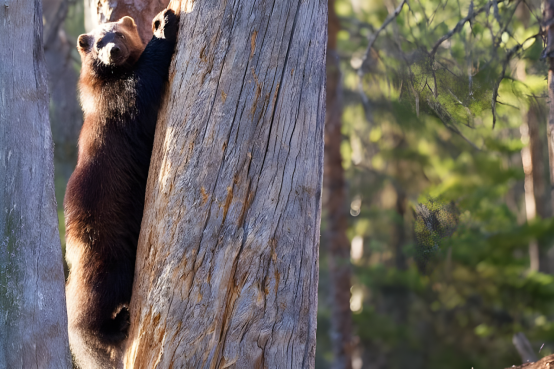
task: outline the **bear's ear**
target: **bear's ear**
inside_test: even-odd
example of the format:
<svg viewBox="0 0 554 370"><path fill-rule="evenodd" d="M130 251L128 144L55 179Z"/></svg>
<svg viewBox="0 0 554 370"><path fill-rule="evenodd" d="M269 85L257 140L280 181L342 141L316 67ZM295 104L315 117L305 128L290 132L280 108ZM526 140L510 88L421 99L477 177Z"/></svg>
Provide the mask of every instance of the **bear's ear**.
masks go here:
<svg viewBox="0 0 554 370"><path fill-rule="evenodd" d="M120 24L124 27L131 28L135 28L137 27L135 22L132 17L126 16L122 18L117 22Z"/></svg>
<svg viewBox="0 0 554 370"><path fill-rule="evenodd" d="M87 52L90 48L92 44L93 38L91 35L87 34L81 34L78 39L77 46L78 50L83 50L81 51Z"/></svg>

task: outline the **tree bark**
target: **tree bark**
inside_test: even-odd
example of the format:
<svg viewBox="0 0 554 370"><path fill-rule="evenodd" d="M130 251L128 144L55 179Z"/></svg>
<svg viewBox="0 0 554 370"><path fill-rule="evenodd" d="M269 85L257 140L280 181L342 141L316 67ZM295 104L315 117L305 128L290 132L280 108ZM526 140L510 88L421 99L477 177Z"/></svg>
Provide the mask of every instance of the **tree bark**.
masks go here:
<svg viewBox="0 0 554 370"><path fill-rule="evenodd" d="M101 24L108 22L114 22L125 16L131 16L137 25L142 42L145 46L149 42L153 35L151 25L153 19L159 12L167 7L169 0L121 0L117 1L109 0L84 0L85 20L85 29L89 32Z"/></svg>
<svg viewBox="0 0 554 370"><path fill-rule="evenodd" d="M327 2L314 0L243 0L223 2L185 0L181 6L180 35L172 67L168 94L160 112L147 188L145 208L138 248L131 310L131 322L125 366L135 368L190 368L213 367L254 368L301 368L314 367L318 272L318 253L323 156L324 100Z"/></svg>
<svg viewBox="0 0 554 370"><path fill-rule="evenodd" d="M68 342L63 269L53 182L53 149L48 117L48 89L42 43L42 16L41 1L4 2L0 9L0 34L10 36L0 38L0 179L0 368L69 368L71 364Z"/></svg>
<svg viewBox="0 0 554 370"><path fill-rule="evenodd" d="M325 134L325 162L324 181L325 193L324 206L326 221L326 228L323 245L327 248L329 262L330 294L329 298L331 309L331 331L330 335L333 351L333 368L352 368L352 321L350 305L351 272L350 259L350 243L346 233L348 225L348 205L346 195L346 189L340 149L342 140L342 95L340 65L337 50L337 35L340 28L339 20L334 10L334 0L328 0L328 22L329 26L326 64L327 82Z"/></svg>

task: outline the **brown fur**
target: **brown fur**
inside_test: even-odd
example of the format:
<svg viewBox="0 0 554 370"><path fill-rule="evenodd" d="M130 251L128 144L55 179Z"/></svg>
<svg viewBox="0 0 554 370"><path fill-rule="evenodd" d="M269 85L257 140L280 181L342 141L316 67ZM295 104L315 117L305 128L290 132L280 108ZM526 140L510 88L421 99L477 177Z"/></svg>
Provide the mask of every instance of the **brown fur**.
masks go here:
<svg viewBox="0 0 554 370"><path fill-rule="evenodd" d="M145 49L142 44L134 21L129 17L103 25L90 33L79 37L78 49L83 61L79 86L85 119L79 139L78 164L68 184L64 201L67 245L66 257L70 266L70 273L66 289L70 345L78 365L85 368L110 368L122 366L122 354L129 324L129 313L127 307L131 297L136 249L142 216L146 183L156 120L164 84L166 80L176 38L178 20L172 11L164 11L155 18L157 25L155 35Z"/></svg>

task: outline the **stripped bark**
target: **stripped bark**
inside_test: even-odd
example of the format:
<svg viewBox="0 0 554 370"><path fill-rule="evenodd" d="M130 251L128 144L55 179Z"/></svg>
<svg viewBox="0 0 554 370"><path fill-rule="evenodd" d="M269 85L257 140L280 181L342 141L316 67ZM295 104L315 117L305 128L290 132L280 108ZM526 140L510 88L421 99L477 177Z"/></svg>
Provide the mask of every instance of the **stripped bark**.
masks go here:
<svg viewBox="0 0 554 370"><path fill-rule="evenodd" d="M171 78L168 94L160 112L148 182L145 208L138 248L132 301L130 306L131 324L125 362L126 367L165 368L233 367L238 368L297 368L314 367L318 272L318 252L323 156L324 98L327 2L316 0L239 0L224 2L186 0L182 2L179 40L170 74Z"/></svg>
<svg viewBox="0 0 554 370"><path fill-rule="evenodd" d="M330 335L333 352L333 368L352 368L352 321L350 305L351 272L350 257L350 243L346 233L348 225L348 205L346 197L346 187L340 149L342 140L342 95L340 65L337 50L337 35L340 28L339 20L334 9L334 0L328 0L328 22L329 26L326 64L327 82L325 133L325 160L324 185L326 194L323 207L325 211L326 223L326 230L322 244L327 250L329 262L329 275L330 281L329 294L329 301L331 308L331 331Z"/></svg>
<svg viewBox="0 0 554 370"><path fill-rule="evenodd" d="M85 29L89 32L101 24L108 22L114 22L125 16L131 16L137 25L142 42L146 45L153 36L151 24L154 17L169 4L169 0L121 0L117 1L109 0L84 0L85 18Z"/></svg>
<svg viewBox="0 0 554 370"><path fill-rule="evenodd" d="M61 246L59 236L53 178L53 149L48 117L48 89L42 43L42 16L41 1L7 2L0 7L0 35L11 35L0 39L0 179L0 368L69 368L71 364L68 342Z"/></svg>

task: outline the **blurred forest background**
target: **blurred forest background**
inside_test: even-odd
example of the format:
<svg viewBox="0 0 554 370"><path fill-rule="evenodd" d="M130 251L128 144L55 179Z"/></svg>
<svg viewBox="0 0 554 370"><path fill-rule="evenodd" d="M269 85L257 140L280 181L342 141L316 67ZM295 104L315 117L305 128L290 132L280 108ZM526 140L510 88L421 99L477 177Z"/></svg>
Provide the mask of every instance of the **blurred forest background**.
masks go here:
<svg viewBox="0 0 554 370"><path fill-rule="evenodd" d="M330 0L326 137L316 367L393 368L501 368L524 362L513 343L514 334L521 332L531 341L531 356L543 357L554 352L554 227L547 127L550 101L547 88L548 63L541 1L535 0ZM64 246L63 199L65 186L76 162L76 144L82 118L75 88L81 60L75 48L77 36L86 31L83 0L44 0L44 45L50 77L51 104L50 112L55 148L56 184L61 238Z"/></svg>

